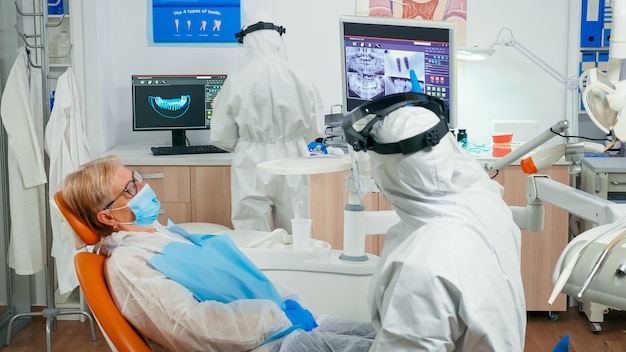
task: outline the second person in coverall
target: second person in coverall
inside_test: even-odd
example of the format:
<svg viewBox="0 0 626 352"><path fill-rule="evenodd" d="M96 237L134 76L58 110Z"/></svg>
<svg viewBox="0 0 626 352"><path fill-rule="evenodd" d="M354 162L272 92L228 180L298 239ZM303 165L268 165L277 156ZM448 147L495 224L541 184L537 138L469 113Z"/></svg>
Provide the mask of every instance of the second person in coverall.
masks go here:
<svg viewBox="0 0 626 352"><path fill-rule="evenodd" d="M232 220L234 228L238 230L250 230L271 231L277 228L283 228L290 232L291 228L290 219L295 217L295 207L301 201L307 208L309 193L309 177L305 175L273 175L256 172L257 165L263 162L279 159L309 156L307 144L321 135L323 126L323 105L317 88L306 72L289 63L284 57L281 37L285 30L269 21L266 15L260 14L251 17L238 38L244 45L246 64L239 71L229 76L215 100L211 128L211 143L234 153L231 168Z"/></svg>

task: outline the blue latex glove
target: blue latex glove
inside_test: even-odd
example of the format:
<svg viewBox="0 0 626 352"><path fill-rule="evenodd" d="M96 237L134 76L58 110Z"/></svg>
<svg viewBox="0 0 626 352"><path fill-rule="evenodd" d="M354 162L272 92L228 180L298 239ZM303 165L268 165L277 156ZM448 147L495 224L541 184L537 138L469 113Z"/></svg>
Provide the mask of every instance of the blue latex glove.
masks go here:
<svg viewBox="0 0 626 352"><path fill-rule="evenodd" d="M413 69L409 70L412 87L411 92L420 93L422 93L423 92L421 86L414 70Z"/></svg>
<svg viewBox="0 0 626 352"><path fill-rule="evenodd" d="M308 148L311 156L316 155L324 154L328 154L327 147L323 144L315 141L308 144Z"/></svg>
<svg viewBox="0 0 626 352"><path fill-rule="evenodd" d="M310 331L318 326L312 314L309 310L303 308L297 301L291 300L284 300L285 306L283 310L288 318L290 320L294 327L298 327L303 329L306 331Z"/></svg>
<svg viewBox="0 0 626 352"><path fill-rule="evenodd" d="M555 347L552 352L568 352L569 340L569 335L567 335L560 341L559 341Z"/></svg>

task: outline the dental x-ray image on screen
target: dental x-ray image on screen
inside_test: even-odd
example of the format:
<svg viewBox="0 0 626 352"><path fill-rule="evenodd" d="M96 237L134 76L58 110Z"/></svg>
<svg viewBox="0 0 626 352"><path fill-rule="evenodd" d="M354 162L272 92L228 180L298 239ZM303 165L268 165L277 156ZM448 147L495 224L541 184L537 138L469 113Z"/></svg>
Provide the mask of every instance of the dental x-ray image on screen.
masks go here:
<svg viewBox="0 0 626 352"><path fill-rule="evenodd" d="M372 100L382 96L397 93L409 92L412 88L409 71L413 69L418 77L422 77L421 82L423 92L424 62L424 53L411 51L363 47L358 43L352 47L346 47L347 87L349 97L360 99Z"/></svg>
<svg viewBox="0 0 626 352"><path fill-rule="evenodd" d="M204 85L155 85L150 87L146 86L137 89L135 96L135 129L156 129L160 128L167 129L178 128L205 128L207 121L207 117L205 112L204 89Z"/></svg>
<svg viewBox="0 0 626 352"><path fill-rule="evenodd" d="M385 17L341 16L340 21L340 39L342 59L343 99L343 111L348 112L362 104L386 95L408 92L413 89L409 72L414 71L420 86L420 91L428 95L442 99L447 103L450 114L448 124L450 128L454 128L456 121L456 77L454 47L454 26L453 22L411 20Z"/></svg>

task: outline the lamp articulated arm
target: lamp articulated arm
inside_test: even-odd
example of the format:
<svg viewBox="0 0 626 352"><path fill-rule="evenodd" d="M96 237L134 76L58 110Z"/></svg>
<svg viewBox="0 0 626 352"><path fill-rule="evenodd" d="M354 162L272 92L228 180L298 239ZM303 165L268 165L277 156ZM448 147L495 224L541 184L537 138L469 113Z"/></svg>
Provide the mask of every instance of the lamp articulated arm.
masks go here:
<svg viewBox="0 0 626 352"><path fill-rule="evenodd" d="M559 134L563 133L568 130L570 123L566 119L558 122L543 132L522 145L503 157L494 162L488 162L483 165L484 169L488 171L497 171L501 170L508 165L514 162L533 150L542 145L552 138Z"/></svg>
<svg viewBox="0 0 626 352"><path fill-rule="evenodd" d="M529 175L527 180L526 195L528 203L527 207L515 206L510 206L515 222L522 229L533 231L542 231L544 219L543 208L542 204L545 203L551 204L572 214L581 218L600 225L608 224L614 222L623 217L626 212L626 206L603 199L553 180L545 175L536 175Z"/></svg>
<svg viewBox="0 0 626 352"><path fill-rule="evenodd" d="M505 27L500 29L497 36L496 41L490 44L486 47L482 47L460 48L457 53L459 59L466 60L482 60L487 56L492 56L495 52L495 47L498 46L512 47L552 77L562 84L565 85L568 90L572 91L577 89L579 84L577 76L566 77L560 73L546 62L514 38L511 29ZM504 37L504 32L508 32L508 37Z"/></svg>
<svg viewBox="0 0 626 352"><path fill-rule="evenodd" d="M507 40L502 43L495 42L495 45L501 45L514 48L520 53L534 63L551 76L555 79L561 83L565 85L568 90L574 90L578 88L578 77L574 76L567 78L560 74L557 70L552 67L538 56L516 40L511 33L511 37Z"/></svg>

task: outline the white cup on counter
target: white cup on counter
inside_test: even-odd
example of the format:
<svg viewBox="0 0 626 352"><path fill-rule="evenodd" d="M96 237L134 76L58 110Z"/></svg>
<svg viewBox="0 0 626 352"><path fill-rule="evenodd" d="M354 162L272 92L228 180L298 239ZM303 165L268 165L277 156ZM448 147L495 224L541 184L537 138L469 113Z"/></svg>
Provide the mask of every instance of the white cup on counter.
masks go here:
<svg viewBox="0 0 626 352"><path fill-rule="evenodd" d="M292 229L292 242L293 250L298 251L304 251L308 250L309 246L309 242L311 235L311 231L312 219L306 218L295 218L291 219Z"/></svg>

